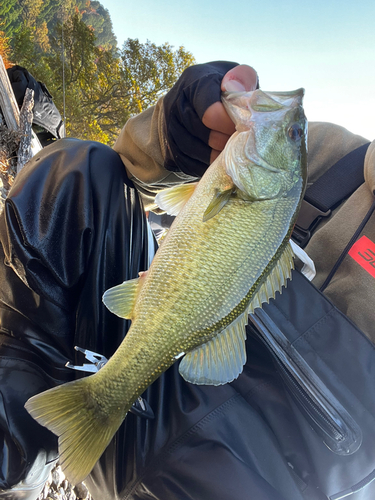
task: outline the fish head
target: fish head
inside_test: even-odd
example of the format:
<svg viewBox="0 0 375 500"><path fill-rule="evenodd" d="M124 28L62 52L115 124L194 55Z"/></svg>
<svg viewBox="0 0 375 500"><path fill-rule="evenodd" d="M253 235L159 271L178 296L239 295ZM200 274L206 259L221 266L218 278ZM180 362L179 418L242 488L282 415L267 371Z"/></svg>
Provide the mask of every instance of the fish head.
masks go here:
<svg viewBox="0 0 375 500"><path fill-rule="evenodd" d="M307 122L302 105L304 90L300 89L289 92L265 92L259 89L251 92L231 93L223 93L223 103L229 115L236 125L236 132L228 142L224 152L224 159L226 171L235 185L248 199L253 200L271 199L286 196L294 189L304 190L307 176Z"/></svg>

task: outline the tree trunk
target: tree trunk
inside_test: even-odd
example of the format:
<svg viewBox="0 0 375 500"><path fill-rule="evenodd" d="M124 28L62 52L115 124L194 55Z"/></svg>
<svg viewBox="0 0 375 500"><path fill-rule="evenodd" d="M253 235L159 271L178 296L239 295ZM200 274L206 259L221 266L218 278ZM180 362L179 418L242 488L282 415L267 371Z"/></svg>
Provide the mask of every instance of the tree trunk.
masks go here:
<svg viewBox="0 0 375 500"><path fill-rule="evenodd" d="M4 117L7 126L10 131L18 131L20 124L20 114L10 81L1 56L0 57L0 107ZM42 149L41 143L33 131L31 129L31 146L32 156Z"/></svg>
<svg viewBox="0 0 375 500"><path fill-rule="evenodd" d="M0 106L1 110L0 119L0 212L1 212L5 199L13 181L14 177L23 167L26 162L42 148L39 140L32 129L33 111L34 102L32 90L27 89L20 114L10 81L1 56L0 57Z"/></svg>
<svg viewBox="0 0 375 500"><path fill-rule="evenodd" d="M17 131L19 126L19 111L18 107L9 78L2 59L0 55L0 106L7 126L10 131Z"/></svg>

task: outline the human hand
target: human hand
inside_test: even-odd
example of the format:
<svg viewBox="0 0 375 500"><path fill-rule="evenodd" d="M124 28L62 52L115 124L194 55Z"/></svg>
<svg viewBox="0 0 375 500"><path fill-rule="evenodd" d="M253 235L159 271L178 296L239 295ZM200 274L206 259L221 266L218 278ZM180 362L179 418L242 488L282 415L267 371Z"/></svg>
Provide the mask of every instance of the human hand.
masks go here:
<svg viewBox="0 0 375 500"><path fill-rule="evenodd" d="M202 118L203 124L210 129L208 144L211 148L210 163L214 161L224 148L229 138L235 131L235 127L233 122L227 113L221 101L218 101L207 108ZM251 67L247 65L238 65L226 73L221 82L221 90L231 92L251 91L256 89L258 84L258 79L256 71Z"/></svg>
<svg viewBox="0 0 375 500"><path fill-rule="evenodd" d="M192 176L201 177L209 165L221 152L230 136L235 130L234 125L225 110L221 102L221 91L248 91L255 90L258 85L258 78L254 69L246 65L237 65L237 63L219 61L190 67L185 71L172 89L164 98L165 127L164 134L167 143L165 165L168 170L181 171Z"/></svg>

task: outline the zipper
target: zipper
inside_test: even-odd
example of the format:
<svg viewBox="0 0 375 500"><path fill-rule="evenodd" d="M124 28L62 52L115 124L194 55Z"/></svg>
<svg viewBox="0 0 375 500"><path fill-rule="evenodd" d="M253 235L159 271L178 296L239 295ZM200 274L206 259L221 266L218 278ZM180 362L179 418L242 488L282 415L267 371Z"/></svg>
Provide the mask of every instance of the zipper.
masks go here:
<svg viewBox="0 0 375 500"><path fill-rule="evenodd" d="M249 323L257 337L265 344L275 360L277 368L288 392L311 426L320 437L325 445L335 454L347 456L356 452L362 443L362 431L347 411L308 364L264 310L258 308L249 317Z"/></svg>

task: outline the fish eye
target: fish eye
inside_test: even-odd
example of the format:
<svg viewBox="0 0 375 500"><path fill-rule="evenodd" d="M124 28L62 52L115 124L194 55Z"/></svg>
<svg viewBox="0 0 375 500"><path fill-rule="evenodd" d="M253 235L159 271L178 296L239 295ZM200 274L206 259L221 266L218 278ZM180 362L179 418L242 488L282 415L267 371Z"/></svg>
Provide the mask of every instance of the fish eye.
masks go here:
<svg viewBox="0 0 375 500"><path fill-rule="evenodd" d="M288 134L291 140L295 142L300 141L303 135L303 130L301 127L298 123L293 123L295 124L291 125L288 131Z"/></svg>

